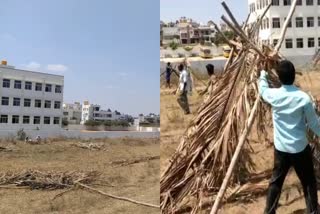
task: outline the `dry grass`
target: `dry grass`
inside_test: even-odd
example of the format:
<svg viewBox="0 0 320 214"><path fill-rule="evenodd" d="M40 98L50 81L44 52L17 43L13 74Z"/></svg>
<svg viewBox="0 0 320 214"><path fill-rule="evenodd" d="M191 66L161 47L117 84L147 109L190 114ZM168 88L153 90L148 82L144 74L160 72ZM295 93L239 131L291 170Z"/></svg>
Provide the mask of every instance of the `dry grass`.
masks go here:
<svg viewBox="0 0 320 214"><path fill-rule="evenodd" d="M168 160L175 151L180 142L181 137L187 127L193 116L184 116L179 107L173 95L161 93L161 163L160 167L161 173L168 164ZM291 170L285 182L284 189L280 201L281 206L277 212L281 214L298 213L304 213L305 203L303 198L297 188L300 184L293 170ZM249 138L250 139L253 151L250 155L256 165L256 169L257 173L272 169L273 162L273 146L268 142L263 142L259 141L254 128ZM250 210L250 213L262 213L265 205L265 194L255 197L254 201L243 201L241 200L229 202L223 206L222 213L232 214L235 213L249 213L246 211ZM304 74L303 76L297 76L297 81L304 91L309 91L316 97L320 97L320 85L318 84L320 80L320 72L313 71ZM193 96L190 103L194 104L192 109L197 108L202 101L200 96ZM268 129L268 137L272 142L272 129ZM172 115L176 115L177 121L176 122L169 116ZM207 213L205 210L203 213Z"/></svg>
<svg viewBox="0 0 320 214"><path fill-rule="evenodd" d="M9 148L13 151L0 151L0 167L2 172L12 171L19 172L28 169L43 171L55 171L63 172L76 171L83 172L96 171L101 174L98 180L91 185L95 188L114 195L122 196L154 204L159 204L159 161L155 159L149 161L118 167L113 167L111 163L113 161L140 159L147 156L159 156L159 139L103 139L93 141L93 143L104 144L104 150L95 150L85 149L73 146L81 141L74 139L51 139L39 145L29 145L22 142L13 143L4 141L0 142L0 147ZM79 189L73 190L53 200L54 196L65 190L55 190L51 191L41 190L15 189L6 189L0 188L0 213L12 214L21 213L21 214L38 213L44 214L51 213L118 213L159 213L159 210L152 208L148 208L125 202L107 198L90 192ZM89 141L82 141L81 143L89 143Z"/></svg>

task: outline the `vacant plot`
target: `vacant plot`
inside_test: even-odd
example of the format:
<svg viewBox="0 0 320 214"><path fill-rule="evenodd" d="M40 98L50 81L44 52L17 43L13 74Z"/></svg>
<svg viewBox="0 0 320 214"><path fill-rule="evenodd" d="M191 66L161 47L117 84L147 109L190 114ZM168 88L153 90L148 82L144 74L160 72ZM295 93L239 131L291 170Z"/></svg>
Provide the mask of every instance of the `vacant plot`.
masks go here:
<svg viewBox="0 0 320 214"><path fill-rule="evenodd" d="M162 173L168 163L170 157L174 152L178 145L183 134L194 115L189 115L185 116L177 103L174 95L169 93L168 90L161 90L161 140L160 142L161 152L160 170ZM304 199L299 187L300 185L294 170L291 170L285 182L284 188L280 200L280 206L277 212L283 214L300 213L305 213L305 204ZM253 150L251 155L256 166L256 172L260 172L272 169L273 161L273 145L267 142L259 142L253 131L250 137L251 143ZM265 205L266 194L245 201L238 201L224 204L221 213L227 214L242 213L262 213ZM304 91L311 92L316 97L320 97L320 72L308 72L301 76L297 76L297 81ZM195 93L190 98L191 110L195 116L197 109L202 102L202 97ZM268 135L272 142L272 129L268 130ZM208 213L208 211L203 211L203 213Z"/></svg>
<svg viewBox="0 0 320 214"><path fill-rule="evenodd" d="M2 141L0 144L0 165L2 177L4 173L21 173L30 170L36 171L45 175L45 173L87 173L94 172L98 175L86 185L112 195L130 198L135 200L157 205L159 204L159 139L125 139L108 139L89 141L69 140L62 139L48 140L40 144L34 145L27 144L23 142L12 142ZM32 189L28 186L22 186L14 183L10 185L0 185L0 213L12 214L49 213L98 213L131 213L159 213L159 209L135 204L119 200L116 200L76 186L69 188L50 190L36 189ZM0 175L0 184L3 180Z"/></svg>

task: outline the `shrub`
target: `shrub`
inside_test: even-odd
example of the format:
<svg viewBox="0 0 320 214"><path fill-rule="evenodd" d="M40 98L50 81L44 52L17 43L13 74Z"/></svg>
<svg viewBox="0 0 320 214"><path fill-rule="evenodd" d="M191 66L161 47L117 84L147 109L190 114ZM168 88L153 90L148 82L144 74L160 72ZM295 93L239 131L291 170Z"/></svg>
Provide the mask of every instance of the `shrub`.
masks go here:
<svg viewBox="0 0 320 214"><path fill-rule="evenodd" d="M192 52L190 56L193 57L197 57L199 55L195 52Z"/></svg>
<svg viewBox="0 0 320 214"><path fill-rule="evenodd" d="M178 43L177 43L173 41L169 44L169 45L172 50L176 50L178 47Z"/></svg>
<svg viewBox="0 0 320 214"><path fill-rule="evenodd" d="M21 141L25 140L27 136L23 129L21 129L17 131L17 139Z"/></svg>
<svg viewBox="0 0 320 214"><path fill-rule="evenodd" d="M68 126L69 123L67 119L65 118L63 118L62 121L62 126Z"/></svg>
<svg viewBox="0 0 320 214"><path fill-rule="evenodd" d="M185 57L185 54L183 53L178 53L178 57L181 58Z"/></svg>
<svg viewBox="0 0 320 214"><path fill-rule="evenodd" d="M190 51L194 48L190 46L187 46L183 48L185 49L185 50L189 52Z"/></svg>
<svg viewBox="0 0 320 214"><path fill-rule="evenodd" d="M87 120L84 124L85 126L89 126L94 127L102 125L101 124L101 122L93 120Z"/></svg>
<svg viewBox="0 0 320 214"><path fill-rule="evenodd" d="M222 34L216 33L214 39L215 46L216 45L223 44L225 41L223 37L220 35ZM234 37L234 33L231 31L224 31L223 33L226 37L228 39L233 39Z"/></svg>

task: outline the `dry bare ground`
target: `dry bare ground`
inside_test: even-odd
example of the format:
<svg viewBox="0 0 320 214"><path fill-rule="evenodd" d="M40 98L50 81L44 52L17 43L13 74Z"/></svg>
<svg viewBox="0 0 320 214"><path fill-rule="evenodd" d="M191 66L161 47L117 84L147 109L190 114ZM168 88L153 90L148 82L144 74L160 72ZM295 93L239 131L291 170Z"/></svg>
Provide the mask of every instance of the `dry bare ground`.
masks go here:
<svg viewBox="0 0 320 214"><path fill-rule="evenodd" d="M193 116L194 115L189 115L185 116L179 107L176 101L176 98L165 89L161 89L161 117L160 154L161 158L160 163L160 175L168 164L168 160L179 144L181 136L182 136ZM297 187L300 185L294 170L291 170L286 179L283 191L280 200L280 206L278 210L279 214L293 214L305 213L305 204L303 195ZM260 172L272 169L273 161L273 148L271 144L267 142L258 142L253 130L250 137L253 150L251 155L256 166L256 172ZM224 204L221 213L226 214L231 214L262 213L264 208L266 195L262 195L259 197L250 199L250 201L237 201ZM308 72L301 76L297 76L297 81L304 91L309 91L316 97L320 97L320 72ZM202 98L198 94L194 94L190 97L191 111L196 115L196 110L202 102ZM269 130L268 134L272 142L272 130ZM204 210L203 213L210 213Z"/></svg>
<svg viewBox="0 0 320 214"><path fill-rule="evenodd" d="M50 140L44 143L37 145L30 145L23 142L9 142L3 140L0 144L0 148L8 148L6 149L0 149L0 165L1 173L11 171L19 173L27 169L37 170L43 172L66 172L77 171L85 172L96 171L100 174L94 182L88 185L96 189L118 196L126 197L140 201L158 205L159 203L159 139L132 139L124 138L122 139L108 139L89 141L70 140L60 139ZM0 213L13 214L31 214L35 213L44 214L55 213L78 214L89 213L102 214L109 213L159 213L159 209L137 205L135 204L113 199L91 192L78 188L73 189L60 196L53 200L56 195L65 191L64 189L56 190L31 190L27 188L22 189L4 188L0 188ZM88 143L92 144L86 149L83 145ZM116 162L129 163L120 165Z"/></svg>

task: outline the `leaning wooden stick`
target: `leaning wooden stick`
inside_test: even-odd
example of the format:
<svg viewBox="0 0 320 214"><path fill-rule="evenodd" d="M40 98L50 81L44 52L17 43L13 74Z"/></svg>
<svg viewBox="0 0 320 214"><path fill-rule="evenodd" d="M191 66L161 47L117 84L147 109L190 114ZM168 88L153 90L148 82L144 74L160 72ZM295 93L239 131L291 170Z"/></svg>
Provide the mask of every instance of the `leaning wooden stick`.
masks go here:
<svg viewBox="0 0 320 214"><path fill-rule="evenodd" d="M239 156L239 155L244 144L246 142L247 136L250 131L253 124L260 99L258 96L250 113L250 115L246 126L240 138L239 137L239 142L236 149L228 169L225 177L222 184L210 213L211 214L216 214L219 208L220 203L223 197L228 185L230 179L233 172L234 168L237 163Z"/></svg>
<svg viewBox="0 0 320 214"><path fill-rule="evenodd" d="M160 208L160 206L158 205L151 204L134 200L129 198L121 197L106 193L100 190L96 189L93 188L82 183L79 182L75 183L79 186L92 192L98 193L98 194L102 195L115 199L125 201L136 204L148 207L156 208Z"/></svg>

